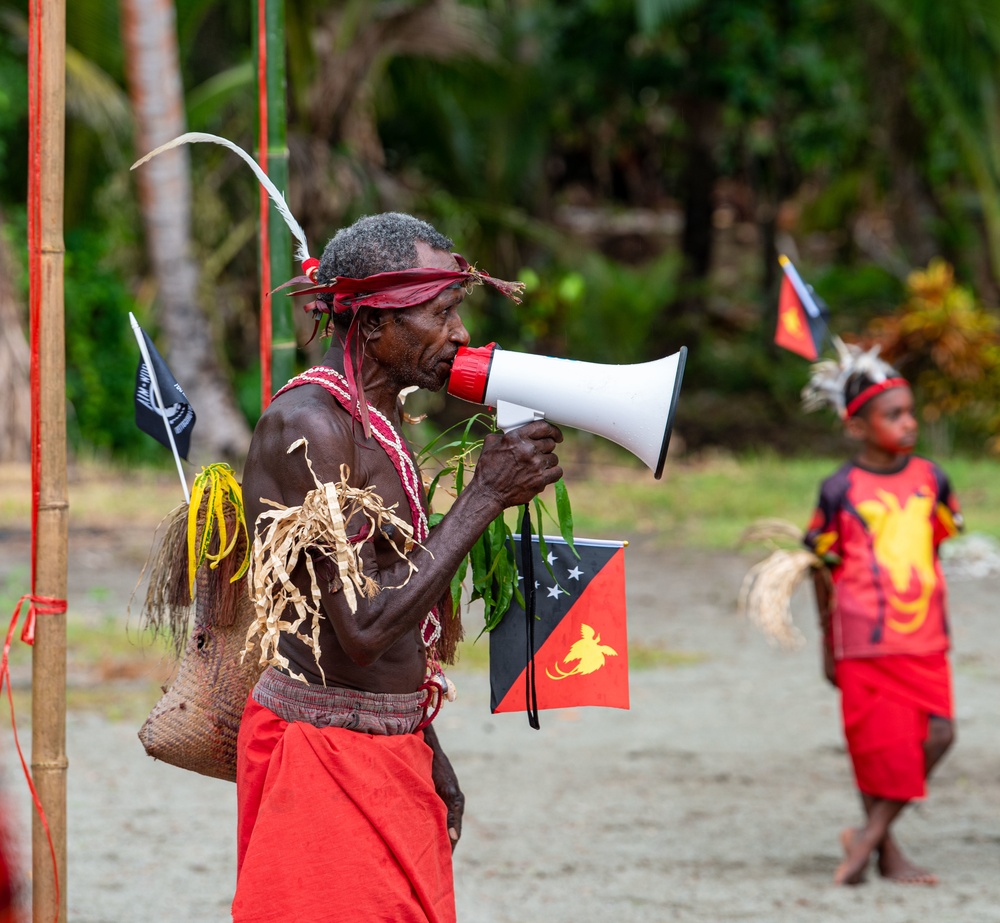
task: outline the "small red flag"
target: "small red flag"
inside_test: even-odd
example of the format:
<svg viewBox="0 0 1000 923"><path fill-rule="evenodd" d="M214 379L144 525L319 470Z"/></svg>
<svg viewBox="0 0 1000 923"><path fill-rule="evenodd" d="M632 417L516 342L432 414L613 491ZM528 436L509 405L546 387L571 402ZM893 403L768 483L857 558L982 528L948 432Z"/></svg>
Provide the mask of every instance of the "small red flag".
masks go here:
<svg viewBox="0 0 1000 923"><path fill-rule="evenodd" d="M629 709L628 654L623 543L575 539L578 559L561 538L545 537L550 573L543 561L537 541L533 542L536 586L536 619L534 623L534 676L538 710L591 705ZM491 709L492 713L525 710L528 667L525 612L515 601L499 625L490 634ZM520 540L515 541L520 556Z"/></svg>
<svg viewBox="0 0 1000 923"><path fill-rule="evenodd" d="M777 327L774 338L774 343L811 361L817 359L826 329L823 310L809 288L805 284L787 257L781 256L779 260L784 271L779 296Z"/></svg>

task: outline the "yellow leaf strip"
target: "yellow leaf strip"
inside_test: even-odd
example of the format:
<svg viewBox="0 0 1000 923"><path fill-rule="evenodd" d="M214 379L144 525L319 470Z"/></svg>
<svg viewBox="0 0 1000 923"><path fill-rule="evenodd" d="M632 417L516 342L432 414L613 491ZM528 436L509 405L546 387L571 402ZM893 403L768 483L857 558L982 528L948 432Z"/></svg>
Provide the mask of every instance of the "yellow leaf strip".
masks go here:
<svg viewBox="0 0 1000 923"><path fill-rule="evenodd" d="M188 581L193 595L196 569L206 562L213 569L236 548L242 536L245 556L229 582L235 583L247 572L250 562L250 545L241 488L231 467L223 462L203 467L193 486L187 521L188 547ZM235 511L235 528L230 540L225 514L227 502ZM216 541L218 552L210 551Z"/></svg>

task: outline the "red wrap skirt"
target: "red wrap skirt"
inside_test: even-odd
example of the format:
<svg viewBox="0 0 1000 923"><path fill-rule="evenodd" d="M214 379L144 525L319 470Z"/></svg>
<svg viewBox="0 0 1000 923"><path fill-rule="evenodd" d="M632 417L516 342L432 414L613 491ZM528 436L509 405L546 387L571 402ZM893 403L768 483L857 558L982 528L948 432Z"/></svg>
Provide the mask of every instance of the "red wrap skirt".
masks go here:
<svg viewBox="0 0 1000 923"><path fill-rule="evenodd" d="M924 746L930 716L951 719L953 714L951 674L946 652L927 655L898 655L840 660L836 666L836 676L841 695L844 730L858 788L863 793L877 798L904 801L922 798L926 795Z"/></svg>
<svg viewBox="0 0 1000 923"><path fill-rule="evenodd" d="M420 734L374 735L338 728L317 728L305 722L286 722L250 698L243 715L238 746L238 880L231 913L237 923L287 921L293 923L353 923L360 921L403 923L454 923L455 913L450 841L447 831L446 808L436 792L431 775L432 752Z"/></svg>

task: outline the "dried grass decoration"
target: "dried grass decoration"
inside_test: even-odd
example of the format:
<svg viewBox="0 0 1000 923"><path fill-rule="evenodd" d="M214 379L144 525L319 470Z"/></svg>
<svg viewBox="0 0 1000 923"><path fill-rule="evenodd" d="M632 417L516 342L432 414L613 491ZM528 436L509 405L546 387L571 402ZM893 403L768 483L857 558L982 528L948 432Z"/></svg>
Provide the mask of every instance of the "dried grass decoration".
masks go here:
<svg viewBox="0 0 1000 923"><path fill-rule="evenodd" d="M803 531L785 519L759 519L746 529L740 539L740 546L749 542L764 542L774 547L769 556L751 568L743 580L738 599L738 611L760 630L770 642L788 650L799 649L804 643L804 637L793 621L790 604L795 589L813 569L825 567L822 559L802 546ZM801 547L789 549L776 546L779 540L791 541Z"/></svg>
<svg viewBox="0 0 1000 923"><path fill-rule="evenodd" d="M230 466L222 462L204 466L195 479L189 504L181 504L166 515L157 528L152 549L138 580L136 590L149 570L150 575L141 614L143 627L151 632L153 637L166 636L178 658L184 650L195 591L196 569L207 563L212 570L222 569L219 575L226 586L220 589L215 605L227 613L235 610L243 589L239 582L248 571L250 546L241 489ZM237 564L232 557L234 551L243 555Z"/></svg>
<svg viewBox="0 0 1000 923"><path fill-rule="evenodd" d="M281 632L291 633L311 648L325 685L325 676L320 665L320 623L323 618L321 596L313 556L329 558L336 564L337 579L331 590L342 591L352 613L357 612L357 594L370 599L384 588L363 572L362 551L373 538L391 527L404 537L403 547L390 543L409 568L405 581L389 589L400 589L417 569L407 556L417 543L412 526L395 513L398 503L387 507L372 486L360 489L349 485L350 468L340 465L340 482L321 483L308 457L308 442L304 437L289 445L288 454L300 448L316 487L307 493L300 507L289 507L261 498L276 509L260 514L251 563L251 593L256 615L247 633L244 657L253 653L259 640L261 666L273 665L288 670L289 661L277 650ZM309 575L309 591L306 595L293 583L290 576L301 562ZM360 517L367 523L353 539L347 537L346 523ZM307 683L305 676L288 671L295 678ZM300 630L308 621L308 635Z"/></svg>

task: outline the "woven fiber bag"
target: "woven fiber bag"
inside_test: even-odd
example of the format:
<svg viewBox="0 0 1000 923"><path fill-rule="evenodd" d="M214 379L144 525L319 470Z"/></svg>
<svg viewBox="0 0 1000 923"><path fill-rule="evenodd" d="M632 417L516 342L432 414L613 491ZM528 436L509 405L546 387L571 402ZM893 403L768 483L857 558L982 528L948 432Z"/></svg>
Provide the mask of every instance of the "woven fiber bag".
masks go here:
<svg viewBox="0 0 1000 923"><path fill-rule="evenodd" d="M139 732L139 736L148 756L211 777L236 781L236 743L244 705L262 670L255 657L248 656L244 664L239 660L254 613L245 576L230 587L224 573L205 566L196 571L195 623L173 682L152 710Z"/></svg>

